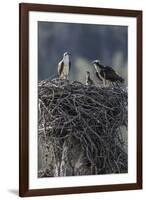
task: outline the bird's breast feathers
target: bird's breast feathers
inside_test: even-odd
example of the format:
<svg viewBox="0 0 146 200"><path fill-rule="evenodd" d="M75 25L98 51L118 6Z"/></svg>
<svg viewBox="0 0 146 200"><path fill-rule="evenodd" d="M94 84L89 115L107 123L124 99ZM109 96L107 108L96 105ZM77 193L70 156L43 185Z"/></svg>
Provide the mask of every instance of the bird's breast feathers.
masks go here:
<svg viewBox="0 0 146 200"><path fill-rule="evenodd" d="M64 65L64 67L63 71L64 75L68 75L69 73L69 65Z"/></svg>

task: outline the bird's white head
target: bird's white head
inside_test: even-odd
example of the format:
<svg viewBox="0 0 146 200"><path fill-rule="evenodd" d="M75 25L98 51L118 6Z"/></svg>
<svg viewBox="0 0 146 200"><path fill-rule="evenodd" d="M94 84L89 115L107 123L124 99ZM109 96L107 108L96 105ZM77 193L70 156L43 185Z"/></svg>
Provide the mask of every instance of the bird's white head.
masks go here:
<svg viewBox="0 0 146 200"><path fill-rule="evenodd" d="M91 62L93 63L91 64L100 64L100 60L95 60Z"/></svg>
<svg viewBox="0 0 146 200"><path fill-rule="evenodd" d="M99 69L100 60L96 60L92 61L92 63L94 66L96 71L100 70Z"/></svg>
<svg viewBox="0 0 146 200"><path fill-rule="evenodd" d="M63 55L63 57L69 56L71 54L67 52L66 51Z"/></svg>
<svg viewBox="0 0 146 200"><path fill-rule="evenodd" d="M69 59L70 53L66 52L63 54L63 58L64 62L69 62Z"/></svg>

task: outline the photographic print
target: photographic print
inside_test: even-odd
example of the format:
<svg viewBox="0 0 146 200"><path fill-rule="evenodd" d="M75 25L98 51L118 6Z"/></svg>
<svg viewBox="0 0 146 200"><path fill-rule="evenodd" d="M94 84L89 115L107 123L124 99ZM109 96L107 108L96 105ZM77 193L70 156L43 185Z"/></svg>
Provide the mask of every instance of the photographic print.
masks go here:
<svg viewBox="0 0 146 200"><path fill-rule="evenodd" d="M19 193L20 197L48 195L99 192L123 190L142 189L142 11L98 8L20 3L20 38L19 103L19 126L20 130L19 145Z"/></svg>
<svg viewBox="0 0 146 200"><path fill-rule="evenodd" d="M128 90L127 85L128 69L127 57L128 45L128 26L122 26L66 23L52 22L45 22L39 21L38 24L38 177L70 176L124 173L128 173L128 153L127 149L128 139Z"/></svg>

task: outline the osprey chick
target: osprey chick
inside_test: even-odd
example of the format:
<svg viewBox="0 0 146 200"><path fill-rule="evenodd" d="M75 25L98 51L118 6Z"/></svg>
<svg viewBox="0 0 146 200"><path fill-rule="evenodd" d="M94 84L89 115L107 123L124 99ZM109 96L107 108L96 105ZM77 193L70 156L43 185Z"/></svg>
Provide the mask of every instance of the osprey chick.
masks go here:
<svg viewBox="0 0 146 200"><path fill-rule="evenodd" d="M63 55L63 59L58 63L58 74L60 79L68 79L68 77L71 65L70 58L69 56L71 55L67 52L66 51Z"/></svg>
<svg viewBox="0 0 146 200"><path fill-rule="evenodd" d="M90 72L87 71L86 74L86 85L93 85L94 83L92 79L90 77Z"/></svg>
<svg viewBox="0 0 146 200"><path fill-rule="evenodd" d="M113 83L114 82L119 82L123 83L124 81L124 79L119 75L117 73L113 68L109 66L105 66L101 65L99 60L95 60L92 62L95 68L97 77L101 80L103 81L104 85L106 85L106 80Z"/></svg>

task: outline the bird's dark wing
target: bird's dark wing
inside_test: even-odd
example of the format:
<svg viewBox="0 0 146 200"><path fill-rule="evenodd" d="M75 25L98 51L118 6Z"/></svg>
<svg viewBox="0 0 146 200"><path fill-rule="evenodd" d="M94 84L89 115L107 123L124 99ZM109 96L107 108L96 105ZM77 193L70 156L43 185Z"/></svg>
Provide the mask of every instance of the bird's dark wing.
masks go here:
<svg viewBox="0 0 146 200"><path fill-rule="evenodd" d="M101 75L104 79L105 77L105 70L103 69L101 70L100 70L99 74L100 72L100 77Z"/></svg>
<svg viewBox="0 0 146 200"><path fill-rule="evenodd" d="M98 72L96 70L96 75L99 80L102 81L102 79L100 77Z"/></svg>
<svg viewBox="0 0 146 200"><path fill-rule="evenodd" d="M104 69L108 70L108 71L116 73L115 72L115 71L112 67L108 66L107 65Z"/></svg>
<svg viewBox="0 0 146 200"><path fill-rule="evenodd" d="M100 75L107 80L110 80L112 82L121 81L119 82L124 82L124 80L121 76L116 73L112 67L107 66L102 70L100 71Z"/></svg>
<svg viewBox="0 0 146 200"><path fill-rule="evenodd" d="M71 61L69 61L69 72L71 69Z"/></svg>
<svg viewBox="0 0 146 200"><path fill-rule="evenodd" d="M63 60L61 60L58 64L58 75L60 76L63 70Z"/></svg>

